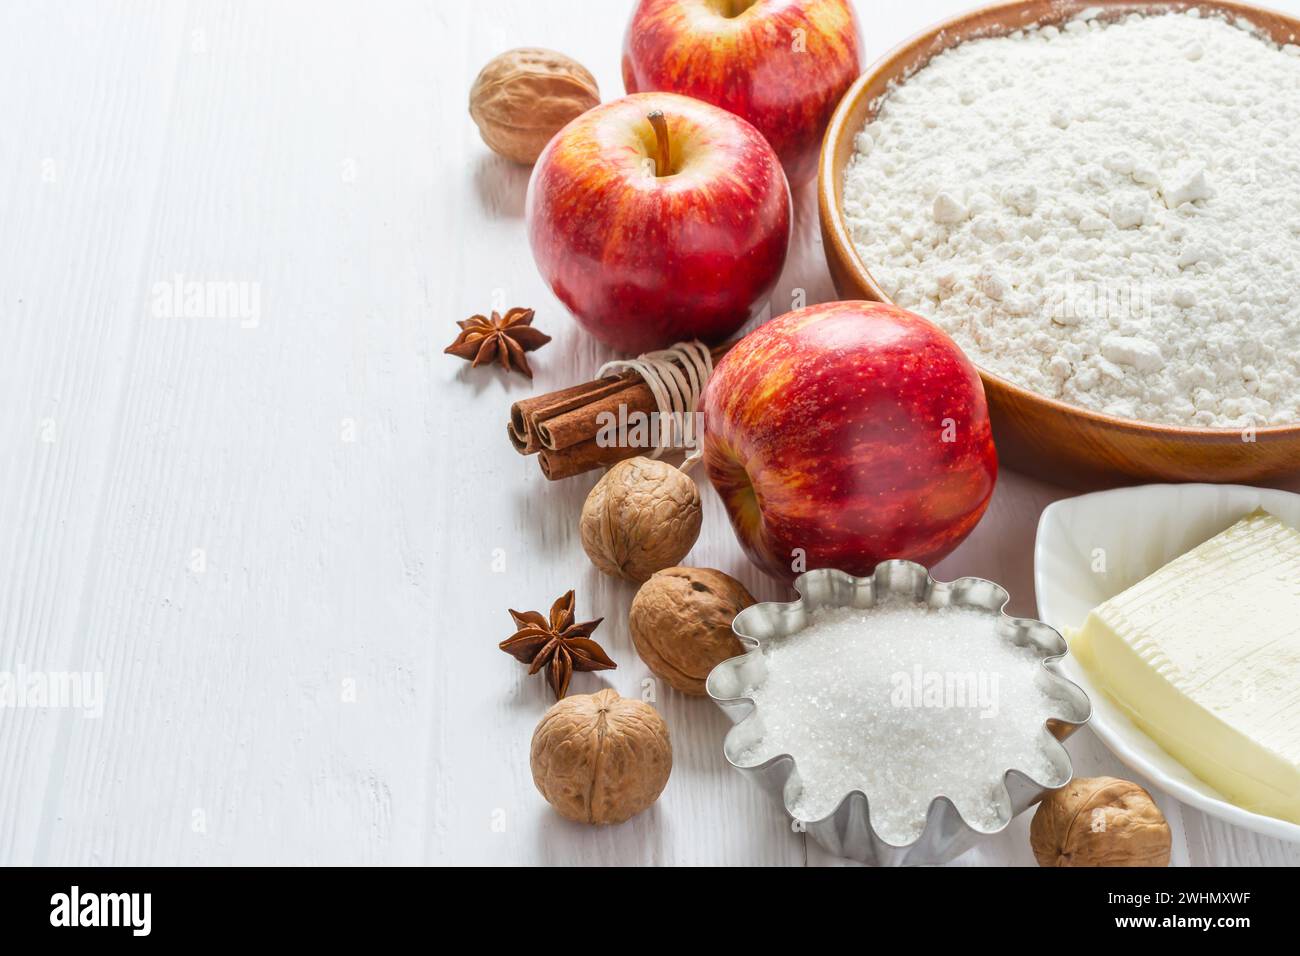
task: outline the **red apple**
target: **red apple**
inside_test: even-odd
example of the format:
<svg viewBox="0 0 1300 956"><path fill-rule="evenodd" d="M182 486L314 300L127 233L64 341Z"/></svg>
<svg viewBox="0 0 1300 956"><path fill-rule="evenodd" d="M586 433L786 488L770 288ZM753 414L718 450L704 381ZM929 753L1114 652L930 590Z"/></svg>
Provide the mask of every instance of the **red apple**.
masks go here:
<svg viewBox="0 0 1300 956"><path fill-rule="evenodd" d="M790 237L792 216L789 190L776 154L752 125L728 112L684 96L658 93L630 96L596 107L576 118L555 135L539 158L529 183L526 210L530 246L542 276L583 327L604 343L623 352L638 353L686 340L721 341L740 328L765 301L782 270Z"/></svg>
<svg viewBox="0 0 1300 956"><path fill-rule="evenodd" d="M797 186L814 177L823 131L842 95L861 71L861 40L850 0L639 0L625 35L622 71L627 92L666 90L700 98L744 117L764 134L782 161L791 185Z"/></svg>
<svg viewBox="0 0 1300 956"><path fill-rule="evenodd" d="M718 363L704 394L704 462L748 557L767 573L788 581L801 571L830 566L857 575L868 575L879 561L904 557L930 567L960 544L984 513L996 482L997 462L983 388L975 368L951 339L924 318L887 304L851 301L822 304L784 314L745 337Z"/></svg>

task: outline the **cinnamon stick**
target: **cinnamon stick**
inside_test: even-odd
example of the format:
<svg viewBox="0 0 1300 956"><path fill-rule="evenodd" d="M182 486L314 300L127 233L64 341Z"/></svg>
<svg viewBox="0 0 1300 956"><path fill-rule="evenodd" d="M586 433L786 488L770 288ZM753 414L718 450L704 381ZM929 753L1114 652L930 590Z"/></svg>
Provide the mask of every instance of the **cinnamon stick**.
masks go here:
<svg viewBox="0 0 1300 956"><path fill-rule="evenodd" d="M539 464L545 477L552 481L575 476L597 468L614 464L619 461L645 453L647 449L629 446L623 447L600 447L594 437L588 440L558 451L543 449L538 456Z"/></svg>
<svg viewBox="0 0 1300 956"><path fill-rule="evenodd" d="M638 413L651 414L659 409L650 387L637 372L627 372L522 400L512 404L508 432L513 447L522 454L539 454L539 464L549 480L557 480L620 461L646 451L635 447L597 446L596 439L604 414L618 415L621 407L628 414ZM710 349L715 363L720 360L735 342L728 342Z"/></svg>
<svg viewBox="0 0 1300 956"><path fill-rule="evenodd" d="M632 379L641 380L635 373L630 372L609 377L521 400L511 406L508 430L512 445L522 454L535 454L543 447L536 426L539 422L578 407L587 402L598 398L610 391L617 391L632 383Z"/></svg>
<svg viewBox="0 0 1300 956"><path fill-rule="evenodd" d="M545 447L557 450L594 436L598 430L596 416L602 411L616 411L620 405L647 412L657 410L651 390L638 373L628 371L615 376L611 376L522 400L511 406L509 433L513 446L522 454L535 454ZM571 417L557 423L553 420L576 410L586 408L594 403L600 403L600 407L584 415ZM711 350L715 363L723 356L733 343L726 343ZM608 401L610 396L623 392L616 401ZM548 423L548 429L539 430L539 424ZM550 435L550 441L543 440L542 434Z"/></svg>
<svg viewBox="0 0 1300 956"><path fill-rule="evenodd" d="M641 377L634 373L635 381L626 382L621 389L595 397L587 403L537 422L535 430L544 448L555 451L577 444L596 435L604 416L610 413L617 418L621 405L629 412L651 413L657 411L658 406L649 388Z"/></svg>

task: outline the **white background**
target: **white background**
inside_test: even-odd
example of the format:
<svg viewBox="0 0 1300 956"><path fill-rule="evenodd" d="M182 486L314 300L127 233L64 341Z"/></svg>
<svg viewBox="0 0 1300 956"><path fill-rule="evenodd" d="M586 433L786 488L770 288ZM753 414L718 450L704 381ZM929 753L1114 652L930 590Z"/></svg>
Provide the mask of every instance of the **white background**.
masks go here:
<svg viewBox="0 0 1300 956"><path fill-rule="evenodd" d="M832 863L721 759L725 718L709 702L662 689L658 703L673 732L674 773L658 805L624 826L594 830L560 820L533 789L527 759L530 736L551 692L495 646L513 630L505 608L540 609L575 586L580 616L606 616L596 636L621 666L607 675L578 675L572 690L639 693L647 672L632 650L624 618L634 588L602 578L587 562L574 532L592 475L552 485L505 440L510 401L589 378L607 354L579 333L535 273L521 222L527 172L488 153L466 113L468 86L486 59L514 45L545 45L574 55L597 75L605 99L622 93L617 64L630 2L529 0L226 3L8 0L0 7L0 671L102 671L107 699L100 720L70 710L0 709L0 863ZM1004 472L988 517L939 572L988 576L1010 587L1016 612L1032 615L1031 542L1040 508L1062 492ZM490 309L495 299L532 308L555 341L534 356L535 383L442 355L459 319ZM1174 828L1176 862L1300 864L1300 849L1238 831L1158 797ZM261 321L157 317L151 290L176 276L257 284ZM814 302L833 297L817 233L814 194L798 194L795 245L772 305L783 312L798 287ZM963 4L939 0L859 3L869 59ZM716 496L706 487L704 532L687 562L733 572L766 600L785 596L744 563ZM1030 863L1026 816L959 863ZM1080 775L1121 770L1087 732L1071 744Z"/></svg>

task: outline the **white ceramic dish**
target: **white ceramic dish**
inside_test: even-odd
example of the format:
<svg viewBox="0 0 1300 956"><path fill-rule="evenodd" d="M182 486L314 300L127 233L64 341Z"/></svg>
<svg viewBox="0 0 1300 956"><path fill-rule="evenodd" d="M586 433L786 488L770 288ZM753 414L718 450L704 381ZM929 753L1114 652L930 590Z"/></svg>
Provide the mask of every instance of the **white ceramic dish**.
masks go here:
<svg viewBox="0 0 1300 956"><path fill-rule="evenodd" d="M1235 485L1181 484L1140 486L1093 493L1053 503L1044 510L1037 531L1034 568L1039 619L1060 630L1080 627L1091 609L1232 524L1259 506L1295 527L1300 527L1300 494ZM1090 727L1122 762L1183 803L1225 821L1271 837L1300 843L1300 825L1247 811L1225 800L1219 793L1191 773L1137 727L1094 684L1072 655L1061 661L1062 674L1086 690L1094 706Z"/></svg>

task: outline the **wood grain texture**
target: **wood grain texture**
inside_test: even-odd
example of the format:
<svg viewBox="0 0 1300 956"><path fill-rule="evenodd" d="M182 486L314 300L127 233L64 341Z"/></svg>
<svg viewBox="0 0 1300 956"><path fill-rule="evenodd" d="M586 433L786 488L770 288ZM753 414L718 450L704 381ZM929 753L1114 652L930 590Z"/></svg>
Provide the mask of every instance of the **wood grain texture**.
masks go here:
<svg viewBox="0 0 1300 956"><path fill-rule="evenodd" d="M487 152L466 112L466 93L481 63L512 45L549 45L591 68L606 99L621 93L618 60L627 4L493 0L472 4L391 0L375 4L20 0L0 5L0 209L0 322L8 335L0 363L0 670L97 671L105 676L103 717L53 709L0 709L0 864L319 863L830 864L720 757L726 718L709 704L651 684L625 626L633 587L601 577L584 558L576 518L595 473L551 484L509 446L502 426L512 400L586 379L610 355L579 333L535 272L521 225L527 172ZM532 788L527 745L550 691L495 647L511 630L506 608L541 608L573 586L580 613L607 617L598 635L620 669L575 677L573 690L652 694L672 730L676 769L658 805L625 825L596 831L560 820ZM939 573L988 575L1010 587L1018 613L1033 614L1031 543L1039 511L1062 490L1005 472L985 521ZM508 305L531 305L554 342L535 354L535 383L441 355L459 317ZM1178 834L1176 863L1298 863L1296 849L1231 830L1159 796ZM770 311L835 297L820 244L814 189L798 194L794 248ZM177 276L259 290L260 318L157 316L153 290ZM760 600L786 596L744 562L716 495L704 488L704 533L687 561L736 574ZM860 5L870 57L958 7L948 0ZM1029 862L1026 816L958 865ZM1080 773L1120 772L1115 760L1086 731L1069 741Z"/></svg>

